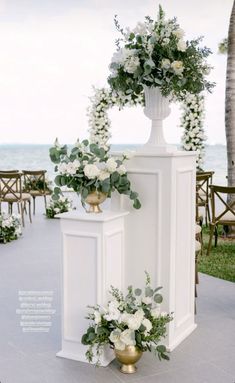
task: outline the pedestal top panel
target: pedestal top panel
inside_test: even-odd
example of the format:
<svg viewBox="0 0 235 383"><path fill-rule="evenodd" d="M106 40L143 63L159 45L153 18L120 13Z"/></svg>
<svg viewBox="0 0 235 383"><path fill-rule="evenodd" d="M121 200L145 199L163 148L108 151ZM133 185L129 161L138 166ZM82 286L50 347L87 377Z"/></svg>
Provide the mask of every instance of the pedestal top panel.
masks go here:
<svg viewBox="0 0 235 383"><path fill-rule="evenodd" d="M87 221L96 222L105 222L117 219L125 216L129 214L129 212L125 210L115 211L108 210L101 213L88 213L84 211L78 211L74 210L66 213L57 214L56 217L67 220Z"/></svg>
<svg viewBox="0 0 235 383"><path fill-rule="evenodd" d="M145 152L143 151L139 151L137 150L133 151L134 157L161 157L159 158L166 157L195 157L197 153L196 151L187 151L175 150L177 151L166 153L168 152L158 152L153 149L152 151L150 150ZM122 156L123 153L118 151L112 151L111 153L112 155L117 157Z"/></svg>

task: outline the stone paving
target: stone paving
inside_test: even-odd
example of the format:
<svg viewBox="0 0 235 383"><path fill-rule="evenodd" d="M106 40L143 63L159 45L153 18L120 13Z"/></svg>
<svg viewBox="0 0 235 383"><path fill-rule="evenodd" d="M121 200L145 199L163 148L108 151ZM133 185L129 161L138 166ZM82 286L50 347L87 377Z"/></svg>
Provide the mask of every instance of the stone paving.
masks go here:
<svg viewBox="0 0 235 383"><path fill-rule="evenodd" d="M55 357L56 352L60 350L60 329L61 325L60 308L60 268L61 248L59 220L48 220L43 216L41 203L37 203L37 211L32 224L26 219L26 225L22 238L5 245L0 245L0 383L116 383L121 382L144 383L235 383L235 284L200 274L200 284L198 288L197 311L197 329L171 353L171 360L160 362L150 354L145 353L138 365L138 373L131 375L120 374L116 361L106 368L96 368L91 365ZM18 290L41 290L53 291L54 297L52 305L56 312L52 319L52 324L49 333L23 333L20 324L20 316L16 314L16 310L19 306Z"/></svg>

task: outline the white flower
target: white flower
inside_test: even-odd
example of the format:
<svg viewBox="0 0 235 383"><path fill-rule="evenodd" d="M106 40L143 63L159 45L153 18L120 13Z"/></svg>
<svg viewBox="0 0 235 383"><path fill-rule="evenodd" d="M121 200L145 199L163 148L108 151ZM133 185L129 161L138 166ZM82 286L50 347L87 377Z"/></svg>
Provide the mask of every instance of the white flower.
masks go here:
<svg viewBox="0 0 235 383"><path fill-rule="evenodd" d="M157 307L151 310L151 314L154 318L158 318L156 317L160 316L160 307Z"/></svg>
<svg viewBox="0 0 235 383"><path fill-rule="evenodd" d="M146 304L146 305L151 304L152 304L152 298L150 297L143 297L142 300L142 302Z"/></svg>
<svg viewBox="0 0 235 383"><path fill-rule="evenodd" d="M146 329L145 333L146 333L145 335L151 331L152 327L152 323L146 318L144 319L143 319L142 323Z"/></svg>
<svg viewBox="0 0 235 383"><path fill-rule="evenodd" d="M94 179L99 176L100 172L100 171L97 167L96 165L92 164L88 164L86 165L85 165L84 169L84 173L86 177L90 179Z"/></svg>
<svg viewBox="0 0 235 383"><path fill-rule="evenodd" d="M141 35L145 35L147 32L147 25L145 23L139 22L138 22L136 26L133 30L133 33Z"/></svg>
<svg viewBox="0 0 235 383"><path fill-rule="evenodd" d="M64 163L60 163L58 166L58 172L61 174L66 174L67 172L67 164L63 162Z"/></svg>
<svg viewBox="0 0 235 383"><path fill-rule="evenodd" d="M104 317L107 321L118 320L119 320L120 314L120 312L118 308L119 304L117 301L110 301L108 305L108 313L104 315Z"/></svg>
<svg viewBox="0 0 235 383"><path fill-rule="evenodd" d="M109 337L110 340L114 345L117 350L124 350L126 345L125 344L125 343L120 340L121 333L122 333L120 329L116 329L112 331Z"/></svg>
<svg viewBox="0 0 235 383"><path fill-rule="evenodd" d="M179 40L177 44L177 49L180 51L184 52L185 51L187 46L185 41L183 40Z"/></svg>
<svg viewBox="0 0 235 383"><path fill-rule="evenodd" d="M134 151L132 151L128 149L126 149L123 154L123 156L127 159L131 159L134 155Z"/></svg>
<svg viewBox="0 0 235 383"><path fill-rule="evenodd" d="M181 39L185 34L186 33L182 30L184 29L179 28L174 31L173 30L173 34L178 38Z"/></svg>
<svg viewBox="0 0 235 383"><path fill-rule="evenodd" d="M134 73L140 64L139 58L136 56L132 56L128 57L124 64L124 67L125 71L131 74Z"/></svg>
<svg viewBox="0 0 235 383"><path fill-rule="evenodd" d="M163 69L169 69L171 66L170 60L168 59L162 59L161 66Z"/></svg>
<svg viewBox="0 0 235 383"><path fill-rule="evenodd" d="M123 331L120 336L120 341L124 343L124 344L128 346L131 345L129 346L134 346L136 343L135 339L135 335L134 331L130 330L131 329L127 329Z"/></svg>
<svg viewBox="0 0 235 383"><path fill-rule="evenodd" d="M178 61L176 60L171 63L171 68L174 70L175 74L180 75L181 75L184 69L184 67L182 61Z"/></svg>
<svg viewBox="0 0 235 383"><path fill-rule="evenodd" d="M96 324L99 324L101 321L101 315L99 311L95 310L94 313L94 320Z"/></svg>
<svg viewBox="0 0 235 383"><path fill-rule="evenodd" d="M112 173L116 170L117 166L117 162L113 159L115 158L109 158L106 163L107 169L108 171Z"/></svg>
<svg viewBox="0 0 235 383"><path fill-rule="evenodd" d="M126 173L127 171L124 165L120 165L117 169L118 173L121 175L127 174Z"/></svg>
<svg viewBox="0 0 235 383"><path fill-rule="evenodd" d="M106 171L102 170L101 170L99 175L98 178L100 181L104 181L106 179L110 177L110 173Z"/></svg>
<svg viewBox="0 0 235 383"><path fill-rule="evenodd" d="M67 164L67 168L66 170L69 175L73 175L76 174L77 169L75 165L74 166L74 162L70 162Z"/></svg>

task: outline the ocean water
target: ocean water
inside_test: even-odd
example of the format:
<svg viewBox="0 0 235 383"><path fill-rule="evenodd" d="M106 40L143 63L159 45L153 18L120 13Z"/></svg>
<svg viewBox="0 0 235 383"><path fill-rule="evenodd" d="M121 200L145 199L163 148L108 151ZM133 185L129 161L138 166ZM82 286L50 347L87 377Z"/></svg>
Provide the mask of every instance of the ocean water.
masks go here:
<svg viewBox="0 0 235 383"><path fill-rule="evenodd" d="M51 145L27 145L5 144L0 146L0 170L16 169L25 170L35 170L46 169L48 173L49 178L54 179L54 164L50 162L49 153L49 149ZM206 147L204 170L214 170L215 174L213 180L213 184L226 185L227 164L226 151L226 146L222 145L212 145ZM115 151L125 150L127 148L133 149L137 146L124 144L112 145L112 150Z"/></svg>

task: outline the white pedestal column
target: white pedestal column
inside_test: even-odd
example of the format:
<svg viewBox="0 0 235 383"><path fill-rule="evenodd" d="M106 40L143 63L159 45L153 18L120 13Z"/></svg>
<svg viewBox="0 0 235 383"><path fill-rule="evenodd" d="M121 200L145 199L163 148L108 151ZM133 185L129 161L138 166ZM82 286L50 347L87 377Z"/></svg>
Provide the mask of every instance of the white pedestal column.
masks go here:
<svg viewBox="0 0 235 383"><path fill-rule="evenodd" d="M128 162L128 170L134 191L138 192L142 206L140 210L131 209L129 200L125 197L120 197L118 206L118 197L116 196L112 204L117 209L122 207L131 211L125 222L125 286L132 285L139 287L143 284L145 270L149 272L152 278L153 286L163 286L162 292L164 299L161 310L174 313L174 319L169 325L168 337L165 344L171 351L195 329L194 312L195 245L195 154L191 152L174 152L176 153L154 154L149 154L136 153L135 157Z"/></svg>
<svg viewBox="0 0 235 383"><path fill-rule="evenodd" d="M81 342L82 335L86 332L89 322L85 317L87 314L87 305L106 304L108 299L108 292L111 285L123 289L124 285L124 276L123 272L124 264L124 218L129 212L104 212L100 214L89 214L82 212L72 211L74 212L64 213L57 216L61 218L61 228L63 236L62 287L62 350L56 355L65 358L86 362L85 353L87 349ZM101 359L101 365L106 366L115 357L108 347L104 352Z"/></svg>

